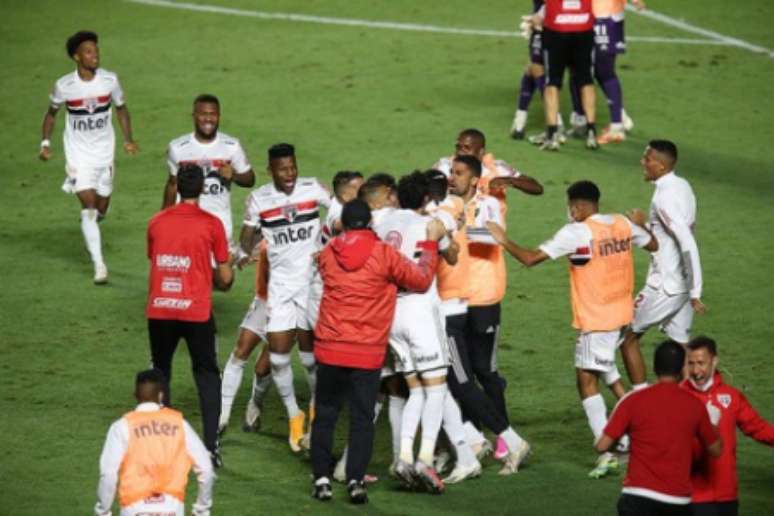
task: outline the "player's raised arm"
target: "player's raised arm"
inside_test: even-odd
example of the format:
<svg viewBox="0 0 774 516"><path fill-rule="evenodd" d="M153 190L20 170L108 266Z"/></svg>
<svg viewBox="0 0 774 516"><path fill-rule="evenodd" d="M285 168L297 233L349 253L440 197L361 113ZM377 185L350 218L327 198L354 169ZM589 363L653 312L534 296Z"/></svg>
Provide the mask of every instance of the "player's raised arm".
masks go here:
<svg viewBox="0 0 774 516"><path fill-rule="evenodd" d="M535 250L522 247L509 239L508 238L503 227L496 223L489 221L487 226L493 238L510 254L525 266L531 267L544 261L550 257L543 251L539 249Z"/></svg>

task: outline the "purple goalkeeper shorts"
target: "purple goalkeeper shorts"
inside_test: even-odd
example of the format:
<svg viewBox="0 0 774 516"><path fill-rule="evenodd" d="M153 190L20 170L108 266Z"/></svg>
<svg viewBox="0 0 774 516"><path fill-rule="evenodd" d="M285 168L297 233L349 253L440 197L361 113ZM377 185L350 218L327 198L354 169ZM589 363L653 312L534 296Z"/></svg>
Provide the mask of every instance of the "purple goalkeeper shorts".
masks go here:
<svg viewBox="0 0 774 516"><path fill-rule="evenodd" d="M594 25L595 41L595 50L598 53L611 54L620 54L625 53L624 21L615 21L611 18L597 18Z"/></svg>

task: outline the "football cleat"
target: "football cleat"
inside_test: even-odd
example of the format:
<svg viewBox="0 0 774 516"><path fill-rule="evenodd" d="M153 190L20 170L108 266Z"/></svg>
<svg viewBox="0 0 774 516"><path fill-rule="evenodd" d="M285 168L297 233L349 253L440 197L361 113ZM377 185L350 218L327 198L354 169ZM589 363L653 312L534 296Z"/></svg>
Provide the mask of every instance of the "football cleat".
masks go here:
<svg viewBox="0 0 774 516"><path fill-rule="evenodd" d="M484 440L471 446L473 451L476 456L477 460L481 461L493 451L492 445L488 440Z"/></svg>
<svg viewBox="0 0 774 516"><path fill-rule="evenodd" d="M261 425L261 407L257 405L251 397L247 405L243 427L243 432L259 432Z"/></svg>
<svg viewBox="0 0 774 516"><path fill-rule="evenodd" d="M624 131L628 132L632 131L634 127L634 123L633 121L628 115L625 110L622 109L622 122L624 130Z"/></svg>
<svg viewBox="0 0 774 516"><path fill-rule="evenodd" d="M327 477L322 477L316 481L313 487L312 497L321 501L328 501L332 499L332 487L330 482Z"/></svg>
<svg viewBox="0 0 774 516"><path fill-rule="evenodd" d="M289 419L289 435L288 440L291 450L296 453L302 451L301 441L304 435L304 429L305 415L303 411L299 411L297 415Z"/></svg>
<svg viewBox="0 0 774 516"><path fill-rule="evenodd" d="M367 489L365 482L361 481L351 480L348 484L347 488L349 495L351 504L364 504L368 502Z"/></svg>
<svg viewBox="0 0 774 516"><path fill-rule="evenodd" d="M509 453L504 462L504 465L498 473L500 475L510 475L518 472L519 468L524 462L530 453L531 448L528 442L522 439L521 444L518 449Z"/></svg>
<svg viewBox="0 0 774 516"><path fill-rule="evenodd" d="M540 150L557 151L560 149L561 145L559 138L558 133L554 133L556 134L550 139L544 139L544 141L540 146Z"/></svg>
<svg viewBox="0 0 774 516"><path fill-rule="evenodd" d="M604 145L614 143L620 143L626 140L626 136L624 130L614 130L610 128L606 128L603 132L597 139L597 143L600 145Z"/></svg>
<svg viewBox="0 0 774 516"><path fill-rule="evenodd" d="M107 284L108 280L108 269L104 263L95 264L94 284L98 285L102 285Z"/></svg>
<svg viewBox="0 0 774 516"><path fill-rule="evenodd" d="M596 150L600 147L597 141L596 131L588 130L586 138L586 148L590 150Z"/></svg>
<svg viewBox="0 0 774 516"><path fill-rule="evenodd" d="M412 465L402 460L398 459L394 464L394 474L404 487L412 490L416 484L415 472Z"/></svg>
<svg viewBox="0 0 774 516"><path fill-rule="evenodd" d="M414 469L418 478L430 494L442 494L445 490L445 486L443 481L434 468L418 460L415 465Z"/></svg>
<svg viewBox="0 0 774 516"><path fill-rule="evenodd" d="M618 471L619 467L618 459L611 453L607 452L600 455L597 460L595 466L588 474L589 477L593 479L599 479L613 472Z"/></svg>
<svg viewBox="0 0 774 516"><path fill-rule="evenodd" d="M493 457L497 460L502 460L508 455L509 451L507 445L503 439L498 436L496 442L495 451L494 449Z"/></svg>
<svg viewBox="0 0 774 516"><path fill-rule="evenodd" d="M481 473L481 464L477 461L469 466L464 466L458 463L450 475L442 480L446 484L453 484L461 482L467 479L479 477Z"/></svg>
<svg viewBox="0 0 774 516"><path fill-rule="evenodd" d="M442 450L437 453L434 459L433 467L439 474L446 470L450 465L452 460L452 456L448 450Z"/></svg>

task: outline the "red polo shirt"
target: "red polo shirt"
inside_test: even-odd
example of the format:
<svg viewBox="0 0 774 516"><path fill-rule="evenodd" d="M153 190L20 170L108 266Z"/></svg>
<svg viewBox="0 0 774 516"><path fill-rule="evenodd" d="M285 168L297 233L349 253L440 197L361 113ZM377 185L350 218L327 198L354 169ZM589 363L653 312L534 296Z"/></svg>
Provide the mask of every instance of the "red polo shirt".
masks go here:
<svg viewBox="0 0 774 516"><path fill-rule="evenodd" d="M630 436L631 446L629 464L622 491L627 494L637 495L672 504L689 504L691 500L691 472L693 439L697 436L705 448L719 439L716 431L711 424L705 406L689 393L679 387L677 383L660 382L644 389L627 394L616 406L604 431L611 439L617 439L627 432Z"/></svg>
<svg viewBox="0 0 774 516"><path fill-rule="evenodd" d="M228 246L224 228L221 221L195 204L183 202L162 211L153 217L149 223L147 233L147 254L150 262L149 292L146 315L150 319L161 319L200 322L208 321L211 314L211 295L213 279L212 258L219 263L227 262L229 255Z"/></svg>

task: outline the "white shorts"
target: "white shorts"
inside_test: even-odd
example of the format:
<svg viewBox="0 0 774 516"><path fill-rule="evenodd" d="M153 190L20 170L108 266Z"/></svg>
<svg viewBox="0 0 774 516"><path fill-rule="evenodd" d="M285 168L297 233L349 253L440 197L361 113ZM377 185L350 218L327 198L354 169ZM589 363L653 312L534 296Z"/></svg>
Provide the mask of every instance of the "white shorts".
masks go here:
<svg viewBox="0 0 774 516"><path fill-rule="evenodd" d="M416 302L412 300L398 298L394 318L389 339L390 348L394 358L394 368L396 372L407 373L428 371L449 366L447 342L444 324L441 318L439 306L424 299Z"/></svg>
<svg viewBox="0 0 774 516"><path fill-rule="evenodd" d="M575 367L579 369L597 371L604 373L612 372L617 370L615 358L616 351L620 343L621 330L613 330L615 331L591 332L579 332L576 342L575 353Z"/></svg>
<svg viewBox="0 0 774 516"><path fill-rule="evenodd" d="M319 314L319 311L323 293L323 284L318 272L315 272L309 287L309 297L307 303L307 307L305 320L299 326L299 328L312 331L315 329Z"/></svg>
<svg viewBox="0 0 774 516"><path fill-rule="evenodd" d="M120 516L185 516L185 508L183 502L170 495L159 495L159 496L147 498L120 509Z"/></svg>
<svg viewBox="0 0 774 516"><path fill-rule="evenodd" d="M267 322L266 333L294 330L298 328L307 329L307 309L310 287L309 283L299 285L285 283L281 281L273 281L270 278L268 288L268 300L266 306Z"/></svg>
<svg viewBox="0 0 774 516"><path fill-rule="evenodd" d="M75 193L92 189L101 197L108 197L112 194L114 169L112 164L105 166L76 166L68 164L65 166L66 178L61 190L67 193Z"/></svg>
<svg viewBox="0 0 774 516"><path fill-rule="evenodd" d="M266 342L266 331L267 321L266 310L266 301L261 298L256 296L251 303L249 308L240 325L240 328L245 329L253 333Z"/></svg>
<svg viewBox="0 0 774 516"><path fill-rule="evenodd" d="M660 330L673 340L680 343L685 344L689 341L694 312L690 302L689 292L673 295L668 294L661 289L645 286L634 300L634 317L630 327L634 333L643 333L652 327L658 325Z"/></svg>

